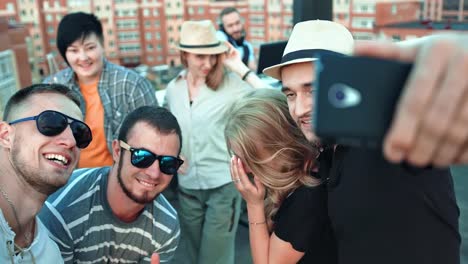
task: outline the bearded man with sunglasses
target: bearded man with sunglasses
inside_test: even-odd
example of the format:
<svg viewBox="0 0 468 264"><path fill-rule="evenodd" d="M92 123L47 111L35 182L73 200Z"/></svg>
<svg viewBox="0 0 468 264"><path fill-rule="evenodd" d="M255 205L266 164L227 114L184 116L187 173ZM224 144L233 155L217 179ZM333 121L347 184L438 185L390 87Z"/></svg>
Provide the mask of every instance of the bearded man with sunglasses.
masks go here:
<svg viewBox="0 0 468 264"><path fill-rule="evenodd" d="M84 262L91 263L150 263L152 254L158 253L162 264L171 260L179 242L180 232L177 213L161 193L167 187L183 161L179 159L182 138L179 125L175 117L165 108L145 106L136 109L125 118L121 127L118 138L112 144L113 166L75 170L68 184L52 195L46 202L40 216L60 248L63 257L66 263Z"/></svg>
<svg viewBox="0 0 468 264"><path fill-rule="evenodd" d="M57 84L37 84L20 90L13 95L6 104L3 119L0 123L0 263L63 263L59 248L48 236L46 228L36 216L48 196L66 183L79 159L80 150L88 146L92 139L90 128L84 123L77 94L65 86Z"/></svg>

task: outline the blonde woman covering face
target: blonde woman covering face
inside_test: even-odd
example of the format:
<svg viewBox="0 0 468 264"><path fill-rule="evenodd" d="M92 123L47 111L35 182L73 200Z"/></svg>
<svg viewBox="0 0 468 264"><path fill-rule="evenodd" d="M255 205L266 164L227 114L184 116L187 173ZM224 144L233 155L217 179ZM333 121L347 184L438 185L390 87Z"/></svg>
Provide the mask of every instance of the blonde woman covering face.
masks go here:
<svg viewBox="0 0 468 264"><path fill-rule="evenodd" d="M337 263L336 250L327 212L327 190L320 180L309 175L313 169L318 152L307 140L289 114L285 95L278 91L256 90L246 95L231 109L225 130L225 134L228 147L234 155L231 160L231 177L237 189L246 201L248 211L250 243L254 263Z"/></svg>

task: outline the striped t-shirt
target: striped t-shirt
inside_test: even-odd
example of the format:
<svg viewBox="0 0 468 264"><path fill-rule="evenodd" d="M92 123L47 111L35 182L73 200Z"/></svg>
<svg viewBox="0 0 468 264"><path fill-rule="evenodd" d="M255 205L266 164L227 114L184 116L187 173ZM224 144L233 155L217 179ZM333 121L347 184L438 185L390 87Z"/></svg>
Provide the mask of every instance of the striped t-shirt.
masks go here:
<svg viewBox="0 0 468 264"><path fill-rule="evenodd" d="M41 220L50 232L52 239L57 242L66 263L150 263L151 253L156 252L160 255L161 263L167 263L172 259L180 238L180 233L178 217L176 212L161 193L152 203L147 204L144 210L136 220L131 223L125 223L114 216L108 203L106 195L108 176L111 167L100 167L102 168L80 169L75 171L67 184L49 197L39 215Z"/></svg>

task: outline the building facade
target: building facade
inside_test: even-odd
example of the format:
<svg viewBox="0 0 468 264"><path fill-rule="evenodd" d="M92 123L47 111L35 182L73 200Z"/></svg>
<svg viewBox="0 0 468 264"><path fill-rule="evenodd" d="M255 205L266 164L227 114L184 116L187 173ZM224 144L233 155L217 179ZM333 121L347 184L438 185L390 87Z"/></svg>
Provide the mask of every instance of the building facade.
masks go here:
<svg viewBox="0 0 468 264"><path fill-rule="evenodd" d="M219 14L223 8L232 6L237 8L243 17L247 34L247 39L253 43L256 50L262 42L288 39L292 25L292 8L293 0L214 1L204 0L2 0L0 4L0 16L8 20L12 24L20 24L27 28L31 41L31 57L36 59L34 64L37 72L42 76L46 76L56 69L50 65L50 58L54 59L59 69L67 66L56 49L56 33L59 22L64 15L71 12L81 11L95 14L102 21L104 36L104 46L107 58L114 63L131 67L143 64L151 66L166 64L172 66L180 64L179 52L175 49L177 43L182 22L188 20L210 19L217 24Z"/></svg>

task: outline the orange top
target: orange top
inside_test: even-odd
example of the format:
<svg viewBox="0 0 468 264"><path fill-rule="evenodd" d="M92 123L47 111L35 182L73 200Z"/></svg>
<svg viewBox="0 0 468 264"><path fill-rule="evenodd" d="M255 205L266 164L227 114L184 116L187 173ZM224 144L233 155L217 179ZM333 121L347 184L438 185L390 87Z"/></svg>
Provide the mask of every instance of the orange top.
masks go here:
<svg viewBox="0 0 468 264"><path fill-rule="evenodd" d="M112 156L107 147L104 126L104 109L97 89L98 81L88 84L80 84L80 89L86 104L86 110L85 123L91 128L93 139L89 146L81 151L80 159L78 165L79 168L109 166L113 164Z"/></svg>

